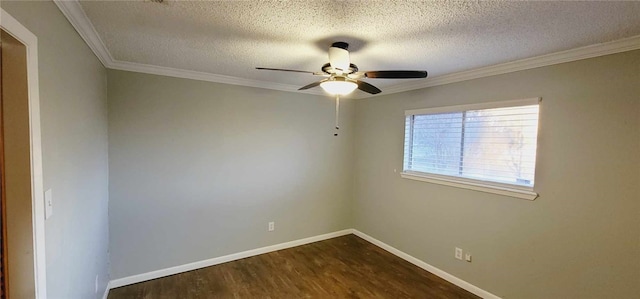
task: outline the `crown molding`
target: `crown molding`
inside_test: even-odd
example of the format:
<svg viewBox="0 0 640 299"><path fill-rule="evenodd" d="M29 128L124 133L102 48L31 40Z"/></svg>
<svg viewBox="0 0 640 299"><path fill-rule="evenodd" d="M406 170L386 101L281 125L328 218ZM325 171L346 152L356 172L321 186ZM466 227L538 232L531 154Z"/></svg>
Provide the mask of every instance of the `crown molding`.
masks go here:
<svg viewBox="0 0 640 299"><path fill-rule="evenodd" d="M366 98L385 95L419 89L475 79L542 67L580 60L629 51L640 49L640 35L627 38L604 43L596 44L548 54L494 65L435 77L424 80L403 83L386 88L384 92L377 95L368 95L355 98Z"/></svg>
<svg viewBox="0 0 640 299"><path fill-rule="evenodd" d="M78 1L76 0L53 0L63 14L101 62L105 68L174 77L219 83L245 86L291 92L295 92L318 95L325 95L321 90L312 90L298 91L299 86L270 82L247 79L210 73L159 66L132 62L115 60L110 53Z"/></svg>
<svg viewBox="0 0 640 299"><path fill-rule="evenodd" d="M110 65L113 64L114 60L100 37L78 1L74 0L53 0L53 1L86 43L105 67L109 68Z"/></svg>
<svg viewBox="0 0 640 299"><path fill-rule="evenodd" d="M366 94L361 91L348 97L356 99L380 96L458 82L547 66L612 54L640 49L640 35L609 42L591 45L530 58L523 59L435 77L422 80L416 80L387 87L382 93L375 95ZM195 71L115 60L113 58L77 0L53 0L58 7L87 44L106 68L205 81L285 91L319 95L326 95L318 89L299 91L297 86L286 84L254 80Z"/></svg>
<svg viewBox="0 0 640 299"><path fill-rule="evenodd" d="M119 70L143 73L196 80L235 85L245 86L290 92L294 92L318 95L324 95L319 89L299 91L297 86L293 85L262 81L241 78L215 74L167 67L123 61L113 61L107 68Z"/></svg>

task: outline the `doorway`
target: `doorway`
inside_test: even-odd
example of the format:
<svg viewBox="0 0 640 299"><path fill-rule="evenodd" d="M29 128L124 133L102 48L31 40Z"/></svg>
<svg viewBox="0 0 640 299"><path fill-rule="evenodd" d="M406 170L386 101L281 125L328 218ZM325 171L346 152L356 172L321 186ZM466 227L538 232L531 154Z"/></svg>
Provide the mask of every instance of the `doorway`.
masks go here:
<svg viewBox="0 0 640 299"><path fill-rule="evenodd" d="M1 298L46 298L46 278L44 240L44 211L41 142L39 104L37 54L37 38L3 9L0 9L0 186L1 203L0 208L0 282Z"/></svg>
<svg viewBox="0 0 640 299"><path fill-rule="evenodd" d="M0 232L0 299L6 299L8 295L6 287L7 281L7 262L6 251L7 253L6 242L7 237L6 234L6 203L4 175L4 153L3 148L4 140L2 132L3 132L2 103L2 84L0 84ZM2 82L2 40L0 37L0 82ZM5 34L3 30L1 34Z"/></svg>
<svg viewBox="0 0 640 299"><path fill-rule="evenodd" d="M31 193L31 174L29 127L29 117L26 46L2 29L0 37L1 66L2 70L1 84L2 98L1 116L2 124L2 181L2 195L4 203L3 216L3 246L5 250L3 256L4 270L3 277L8 278L5 291L9 290L14 298L30 298L35 297L33 272L34 262L32 245L33 235Z"/></svg>

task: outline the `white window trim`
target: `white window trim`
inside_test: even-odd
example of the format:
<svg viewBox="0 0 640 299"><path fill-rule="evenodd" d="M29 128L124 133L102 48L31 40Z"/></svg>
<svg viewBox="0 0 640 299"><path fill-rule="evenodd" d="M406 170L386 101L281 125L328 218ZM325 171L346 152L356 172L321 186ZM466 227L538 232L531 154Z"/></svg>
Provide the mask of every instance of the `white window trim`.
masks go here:
<svg viewBox="0 0 640 299"><path fill-rule="evenodd" d="M516 106L520 106L535 105L541 103L541 97L533 98L505 101L492 102L473 104L451 106L428 108L423 109L405 110L405 116L428 114L447 113L454 112L458 112L470 110L477 110L499 108L503 108Z"/></svg>
<svg viewBox="0 0 640 299"><path fill-rule="evenodd" d="M429 173L404 170L401 174L402 178L466 189L530 200L535 200L539 195L530 187L513 185L452 176L440 175ZM520 106L535 105L541 103L541 97L524 99L474 104L440 107L409 110L405 110L405 116L429 114L457 112L469 110L476 110Z"/></svg>
<svg viewBox="0 0 640 299"><path fill-rule="evenodd" d="M405 171L400 174L402 178L410 179L425 182L466 189L507 196L529 200L534 200L538 197L537 193L530 190L525 190L526 186L521 189L515 186L489 182L460 178L447 176L448 177L424 173L419 172Z"/></svg>

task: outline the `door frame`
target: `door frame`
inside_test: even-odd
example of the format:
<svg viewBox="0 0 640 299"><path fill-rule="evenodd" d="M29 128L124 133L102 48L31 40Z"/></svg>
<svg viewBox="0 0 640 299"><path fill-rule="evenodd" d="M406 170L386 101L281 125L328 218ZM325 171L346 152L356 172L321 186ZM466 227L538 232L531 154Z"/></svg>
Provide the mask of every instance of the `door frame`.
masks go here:
<svg viewBox="0 0 640 299"><path fill-rule="evenodd" d="M46 290L46 262L45 239L45 216L41 138L40 111L38 74L38 68L37 37L8 13L3 9L0 8L0 28L11 35L26 46L27 56L27 74L28 90L30 145L31 180L33 235L34 269L35 293L37 299L46 299L47 295Z"/></svg>

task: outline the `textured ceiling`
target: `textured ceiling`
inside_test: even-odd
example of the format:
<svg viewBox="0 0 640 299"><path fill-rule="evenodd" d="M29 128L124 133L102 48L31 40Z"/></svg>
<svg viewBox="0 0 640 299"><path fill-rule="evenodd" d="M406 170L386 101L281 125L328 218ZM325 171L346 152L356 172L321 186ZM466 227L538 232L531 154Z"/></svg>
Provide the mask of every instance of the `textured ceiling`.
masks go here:
<svg viewBox="0 0 640 299"><path fill-rule="evenodd" d="M162 3L147 1L81 1L81 5L114 59L256 80L303 86L318 79L309 75L254 70L256 66L317 71L328 61L327 49L333 41L345 41L351 44L351 61L362 70L408 69L427 70L432 77L619 39L640 34L640 2L501 2L385 1L176 1L166 0ZM401 80L367 79L383 89Z"/></svg>

